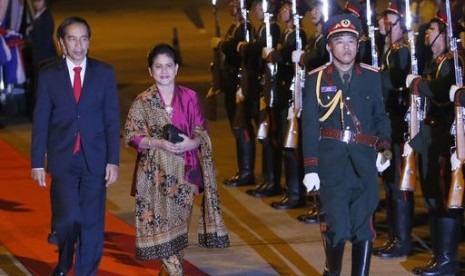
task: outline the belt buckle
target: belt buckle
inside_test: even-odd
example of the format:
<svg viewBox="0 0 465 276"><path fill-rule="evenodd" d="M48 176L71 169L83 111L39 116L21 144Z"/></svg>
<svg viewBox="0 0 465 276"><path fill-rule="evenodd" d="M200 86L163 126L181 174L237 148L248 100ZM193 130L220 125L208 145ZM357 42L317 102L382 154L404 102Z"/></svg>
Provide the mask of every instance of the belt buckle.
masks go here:
<svg viewBox="0 0 465 276"><path fill-rule="evenodd" d="M349 130L345 130L347 129L343 130L342 129L340 140L345 143L348 144L352 139L352 132Z"/></svg>

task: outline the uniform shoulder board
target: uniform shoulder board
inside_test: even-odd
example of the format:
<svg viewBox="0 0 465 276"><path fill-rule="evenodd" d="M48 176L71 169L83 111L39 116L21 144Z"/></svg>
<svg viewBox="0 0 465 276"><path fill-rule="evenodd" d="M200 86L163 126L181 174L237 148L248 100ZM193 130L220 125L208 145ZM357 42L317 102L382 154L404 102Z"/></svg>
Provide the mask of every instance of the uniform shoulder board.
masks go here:
<svg viewBox="0 0 465 276"><path fill-rule="evenodd" d="M308 72L308 75L311 75L316 73L326 68L328 68L326 67L330 64L328 63L327 63L323 65Z"/></svg>
<svg viewBox="0 0 465 276"><path fill-rule="evenodd" d="M449 59L449 60L454 58L454 53L451 51L449 51L445 54L447 59Z"/></svg>
<svg viewBox="0 0 465 276"><path fill-rule="evenodd" d="M365 63L360 63L360 67L365 68L363 69L367 69L371 71L378 72L379 70L379 68Z"/></svg>

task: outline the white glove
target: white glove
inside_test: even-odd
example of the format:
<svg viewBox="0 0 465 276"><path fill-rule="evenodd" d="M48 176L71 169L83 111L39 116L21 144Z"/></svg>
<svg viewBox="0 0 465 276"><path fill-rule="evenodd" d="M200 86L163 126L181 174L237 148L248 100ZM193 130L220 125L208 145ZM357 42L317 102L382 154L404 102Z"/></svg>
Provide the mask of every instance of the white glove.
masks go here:
<svg viewBox="0 0 465 276"><path fill-rule="evenodd" d="M295 107L291 106L288 108L288 113L287 120L290 120L294 118L295 117L294 108Z"/></svg>
<svg viewBox="0 0 465 276"><path fill-rule="evenodd" d="M461 162L462 161L458 160L455 150L454 152L451 156L450 160L451 164L451 170L454 171L460 168Z"/></svg>
<svg viewBox="0 0 465 276"><path fill-rule="evenodd" d="M412 74L408 74L406 80L406 87L409 88L413 80L420 77L419 75Z"/></svg>
<svg viewBox="0 0 465 276"><path fill-rule="evenodd" d="M452 85L449 91L449 97L451 102L454 102L455 98L455 94L456 92L460 87L456 85Z"/></svg>
<svg viewBox="0 0 465 276"><path fill-rule="evenodd" d="M274 48L270 48L264 47L262 50L262 57L263 59L267 59L270 54L270 53L274 51Z"/></svg>
<svg viewBox="0 0 465 276"><path fill-rule="evenodd" d="M405 157L409 156L413 151L413 150L409 144L408 142L405 142L403 149L403 151L402 156Z"/></svg>
<svg viewBox="0 0 465 276"><path fill-rule="evenodd" d="M380 151L377 156L376 162L376 166L379 173L380 173L387 169L390 165L390 160L384 158L382 153ZM384 163L382 163L383 159L385 159Z"/></svg>
<svg viewBox="0 0 465 276"><path fill-rule="evenodd" d="M307 189L307 192L309 192L313 190L318 191L320 187L320 181L319 177L317 173L308 173L304 175L303 183Z"/></svg>
<svg viewBox="0 0 465 276"><path fill-rule="evenodd" d="M301 59L301 57L304 52L303 50L294 50L292 53L292 62L295 63L299 63Z"/></svg>
<svg viewBox="0 0 465 276"><path fill-rule="evenodd" d="M211 48L213 49L218 48L219 42L220 44L221 38L219 37L212 37L211 40Z"/></svg>
<svg viewBox="0 0 465 276"><path fill-rule="evenodd" d="M241 52L241 48L245 46L245 45L248 43L244 41L240 41L237 45L236 47L236 51L239 53Z"/></svg>

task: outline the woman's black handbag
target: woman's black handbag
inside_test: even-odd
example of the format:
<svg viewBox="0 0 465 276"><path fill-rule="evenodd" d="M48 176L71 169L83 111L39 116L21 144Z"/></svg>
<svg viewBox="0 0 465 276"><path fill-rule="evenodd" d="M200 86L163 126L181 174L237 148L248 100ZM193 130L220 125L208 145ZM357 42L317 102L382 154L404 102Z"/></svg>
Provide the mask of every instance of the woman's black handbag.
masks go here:
<svg viewBox="0 0 465 276"><path fill-rule="evenodd" d="M163 138L173 143L175 143L182 142L184 139L178 134L184 134L185 136L185 133L178 129L178 128L171 124L168 124L163 127Z"/></svg>

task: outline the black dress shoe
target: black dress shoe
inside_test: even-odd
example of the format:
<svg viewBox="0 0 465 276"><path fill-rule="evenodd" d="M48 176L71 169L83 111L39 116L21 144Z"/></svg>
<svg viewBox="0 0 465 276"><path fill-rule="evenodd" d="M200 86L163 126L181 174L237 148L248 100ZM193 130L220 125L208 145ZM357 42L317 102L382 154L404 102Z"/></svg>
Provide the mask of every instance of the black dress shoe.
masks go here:
<svg viewBox="0 0 465 276"><path fill-rule="evenodd" d="M320 221L324 221L325 215L325 213L321 211L317 211L319 210L315 207L312 207L308 213L306 214L301 215L297 217L298 221L308 224L315 224L319 222Z"/></svg>
<svg viewBox="0 0 465 276"><path fill-rule="evenodd" d="M51 276L66 276L66 272L64 272L58 267L56 267L52 273Z"/></svg>
<svg viewBox="0 0 465 276"><path fill-rule="evenodd" d="M247 190L247 194L251 195L257 198L270 197L274 196L279 195L282 193L282 189L280 185L279 184L264 182L259 186L255 189L251 189Z"/></svg>
<svg viewBox="0 0 465 276"><path fill-rule="evenodd" d="M244 173L239 172L239 173L228 179L227 179L223 182L226 186L233 187L237 187L244 186L253 185L255 181L255 178L252 172L248 172Z"/></svg>
<svg viewBox="0 0 465 276"><path fill-rule="evenodd" d="M261 182L263 183L257 185L254 187L250 189L248 189L247 188L246 193L249 195L253 196L255 192L261 189L265 186L267 185L266 181Z"/></svg>
<svg viewBox="0 0 465 276"><path fill-rule="evenodd" d="M409 242L403 242L396 238L395 238L393 242L387 247L375 253L376 256L387 259L393 258L404 257L409 255L411 250L411 243Z"/></svg>
<svg viewBox="0 0 465 276"><path fill-rule="evenodd" d="M48 235L47 239L48 243L54 245L58 245L58 240L55 232L50 232Z"/></svg>
<svg viewBox="0 0 465 276"><path fill-rule="evenodd" d="M278 210L282 210L295 209L303 207L305 204L305 202L303 198L299 197L292 197L284 196L280 201L272 202L270 206Z"/></svg>

